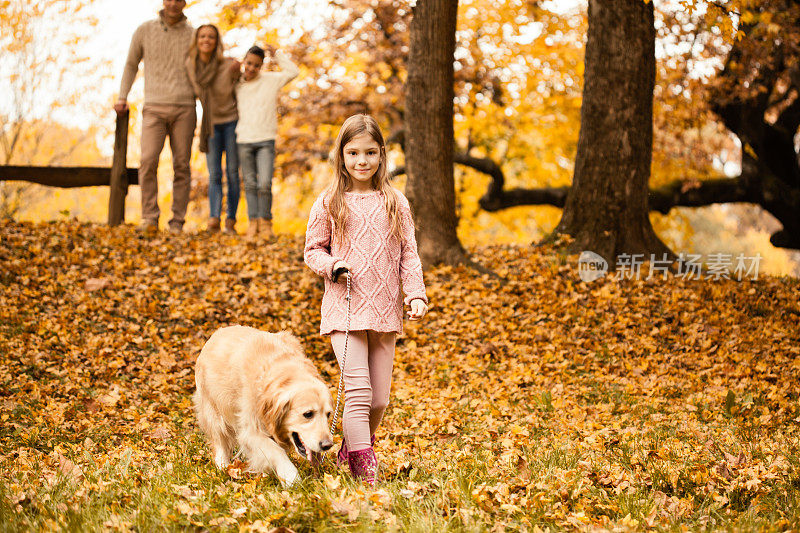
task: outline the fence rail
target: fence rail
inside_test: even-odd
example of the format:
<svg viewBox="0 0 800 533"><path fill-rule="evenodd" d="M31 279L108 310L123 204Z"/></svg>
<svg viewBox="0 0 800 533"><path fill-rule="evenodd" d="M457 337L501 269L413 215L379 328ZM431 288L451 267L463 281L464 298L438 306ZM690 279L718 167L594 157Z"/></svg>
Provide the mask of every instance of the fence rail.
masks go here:
<svg viewBox="0 0 800 533"><path fill-rule="evenodd" d="M129 111L117 114L116 120L114 154L111 167L59 167L37 166L0 166L0 181L24 181L53 187L66 188L97 186L110 186L108 224L117 225L124 222L125 202L128 186L138 184L138 169L126 167L127 145L129 118Z"/></svg>
<svg viewBox="0 0 800 533"><path fill-rule="evenodd" d="M111 181L111 167L60 167L38 166L0 166L0 181L24 181L52 187L69 188L99 186L109 186ZM134 168L126 168L128 185L138 185L138 171Z"/></svg>

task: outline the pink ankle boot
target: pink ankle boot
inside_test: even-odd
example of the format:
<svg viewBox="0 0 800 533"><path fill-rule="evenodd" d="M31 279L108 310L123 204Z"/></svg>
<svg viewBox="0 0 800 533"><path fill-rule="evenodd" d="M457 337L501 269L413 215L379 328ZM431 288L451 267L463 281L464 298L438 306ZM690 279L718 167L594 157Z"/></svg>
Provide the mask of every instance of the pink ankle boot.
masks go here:
<svg viewBox="0 0 800 533"><path fill-rule="evenodd" d="M337 463L336 461L337 466L341 466L347 464L348 464L348 451L346 442L343 438L341 446L337 454ZM375 435L371 435L371 446L375 447L374 446L375 440Z"/></svg>
<svg viewBox="0 0 800 533"><path fill-rule="evenodd" d="M369 447L361 450L351 451L347 454L350 471L354 478L360 479L365 483L369 485L374 485L377 477L378 463L373 447Z"/></svg>

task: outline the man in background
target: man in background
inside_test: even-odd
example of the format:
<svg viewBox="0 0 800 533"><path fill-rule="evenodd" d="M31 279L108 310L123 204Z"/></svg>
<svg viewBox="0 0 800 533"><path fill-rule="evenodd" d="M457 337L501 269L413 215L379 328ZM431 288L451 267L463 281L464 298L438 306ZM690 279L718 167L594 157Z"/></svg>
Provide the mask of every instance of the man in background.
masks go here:
<svg viewBox="0 0 800 533"><path fill-rule="evenodd" d="M172 217L168 224L171 232L180 233L184 224L191 185L190 160L192 142L196 124L195 97L184 62L192 41L193 29L182 12L186 6L185 0L163 0L163 8L156 19L144 23L134 32L121 82L119 98L114 107L118 114L128 109L127 97L139 68L139 63L144 59L145 98L142 114L141 161L138 176L142 200L142 230L157 230L159 217L157 168L166 137L169 136L174 171Z"/></svg>

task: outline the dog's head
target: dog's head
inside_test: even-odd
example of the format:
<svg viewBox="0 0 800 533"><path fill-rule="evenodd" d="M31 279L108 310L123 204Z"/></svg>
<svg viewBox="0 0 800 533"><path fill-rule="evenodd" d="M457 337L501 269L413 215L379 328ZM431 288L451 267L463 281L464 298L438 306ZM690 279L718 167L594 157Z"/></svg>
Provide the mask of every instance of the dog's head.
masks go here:
<svg viewBox="0 0 800 533"><path fill-rule="evenodd" d="M333 440L329 428L330 419L332 415L331 397L328 388L321 380L310 362L306 359L299 368L290 366L279 371L270 387L264 391L262 398L262 420L267 431L277 443L287 450L294 447L301 456L311 459L311 452L325 452L333 446Z"/></svg>
<svg viewBox="0 0 800 533"><path fill-rule="evenodd" d="M325 385L316 378L287 380L284 387L273 400L266 403L263 418L268 431L279 444L285 448L295 447L300 455L309 459L312 452L323 453L333 446L332 436L328 427L332 411L330 393Z"/></svg>
<svg viewBox="0 0 800 533"><path fill-rule="evenodd" d="M298 453L310 459L312 452L323 453L332 447L333 441L329 426L332 410L330 395L328 388L318 381L312 386L308 386L301 390L292 398L290 407L284 419L284 427Z"/></svg>

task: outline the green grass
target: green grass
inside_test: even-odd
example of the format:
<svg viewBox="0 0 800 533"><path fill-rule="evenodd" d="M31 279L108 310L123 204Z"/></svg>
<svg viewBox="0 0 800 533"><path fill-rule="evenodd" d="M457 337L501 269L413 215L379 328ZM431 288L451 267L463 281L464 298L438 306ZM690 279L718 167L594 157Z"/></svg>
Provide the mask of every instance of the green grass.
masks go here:
<svg viewBox="0 0 800 533"><path fill-rule="evenodd" d="M0 226L0 377L0 530L269 531L280 526L296 531L718 531L800 531L800 370L796 316L780 311L797 302L798 281L765 277L751 284L669 281L657 284L576 281L571 258L525 247L472 249L475 258L508 277L499 281L463 268L437 268L425 274L433 307L423 324L409 324L396 352L392 400L378 435L377 452L384 470L378 487L363 487L329 462L317 473L295 456L303 481L284 489L271 474L259 476L216 470L192 414L193 362L205 339L217 328L234 322L269 330L292 329L332 389L338 377L327 340L318 335L321 283L300 262L301 241L287 236L259 247L224 236L158 236L150 242L126 226L114 229L66 222L39 226L15 224ZM58 254L30 253L42 244L80 247L80 253ZM109 287L92 293L84 287L90 277L108 277ZM263 264L263 272L245 284L237 274Z"/></svg>
<svg viewBox="0 0 800 533"><path fill-rule="evenodd" d="M237 480L212 466L202 436L191 430L183 436L158 443L105 434L94 435L93 449L35 427L21 435L4 435L5 443L18 439L18 447L39 452L22 458L5 455L2 468L9 472L9 462L14 462L13 473L0 487L0 531L56 529L77 531L111 529L150 531L217 528L237 531L242 524L266 530L282 526L298 531L485 531L495 528L510 530L581 528L581 518L633 530L727 529L741 531L786 530L800 524L800 483L797 446L777 451L791 462L793 474L785 479L765 480L756 492L741 486L707 495L709 459L706 451L698 454L657 453L652 450L702 447L696 435L682 434L665 425L631 438L618 436L602 444L603 453L591 452L579 445L577 436L540 433L537 440L517 450L512 462L504 463L500 448L489 442L472 454L454 453L466 443L459 435L447 441L435 455L421 453L410 456L410 463L394 471L387 469L377 489L367 489L328 462L320 474L298 460L304 479L286 490L271 475L244 475ZM731 455L750 453L752 461L767 461L748 451L750 434L738 432L728 449ZM48 459L60 453L81 468L79 476ZM533 413L552 403L545 400L530 405ZM480 431L474 426L465 430L473 434ZM101 459L91 450L102 449ZM713 498L724 494L726 501Z"/></svg>

